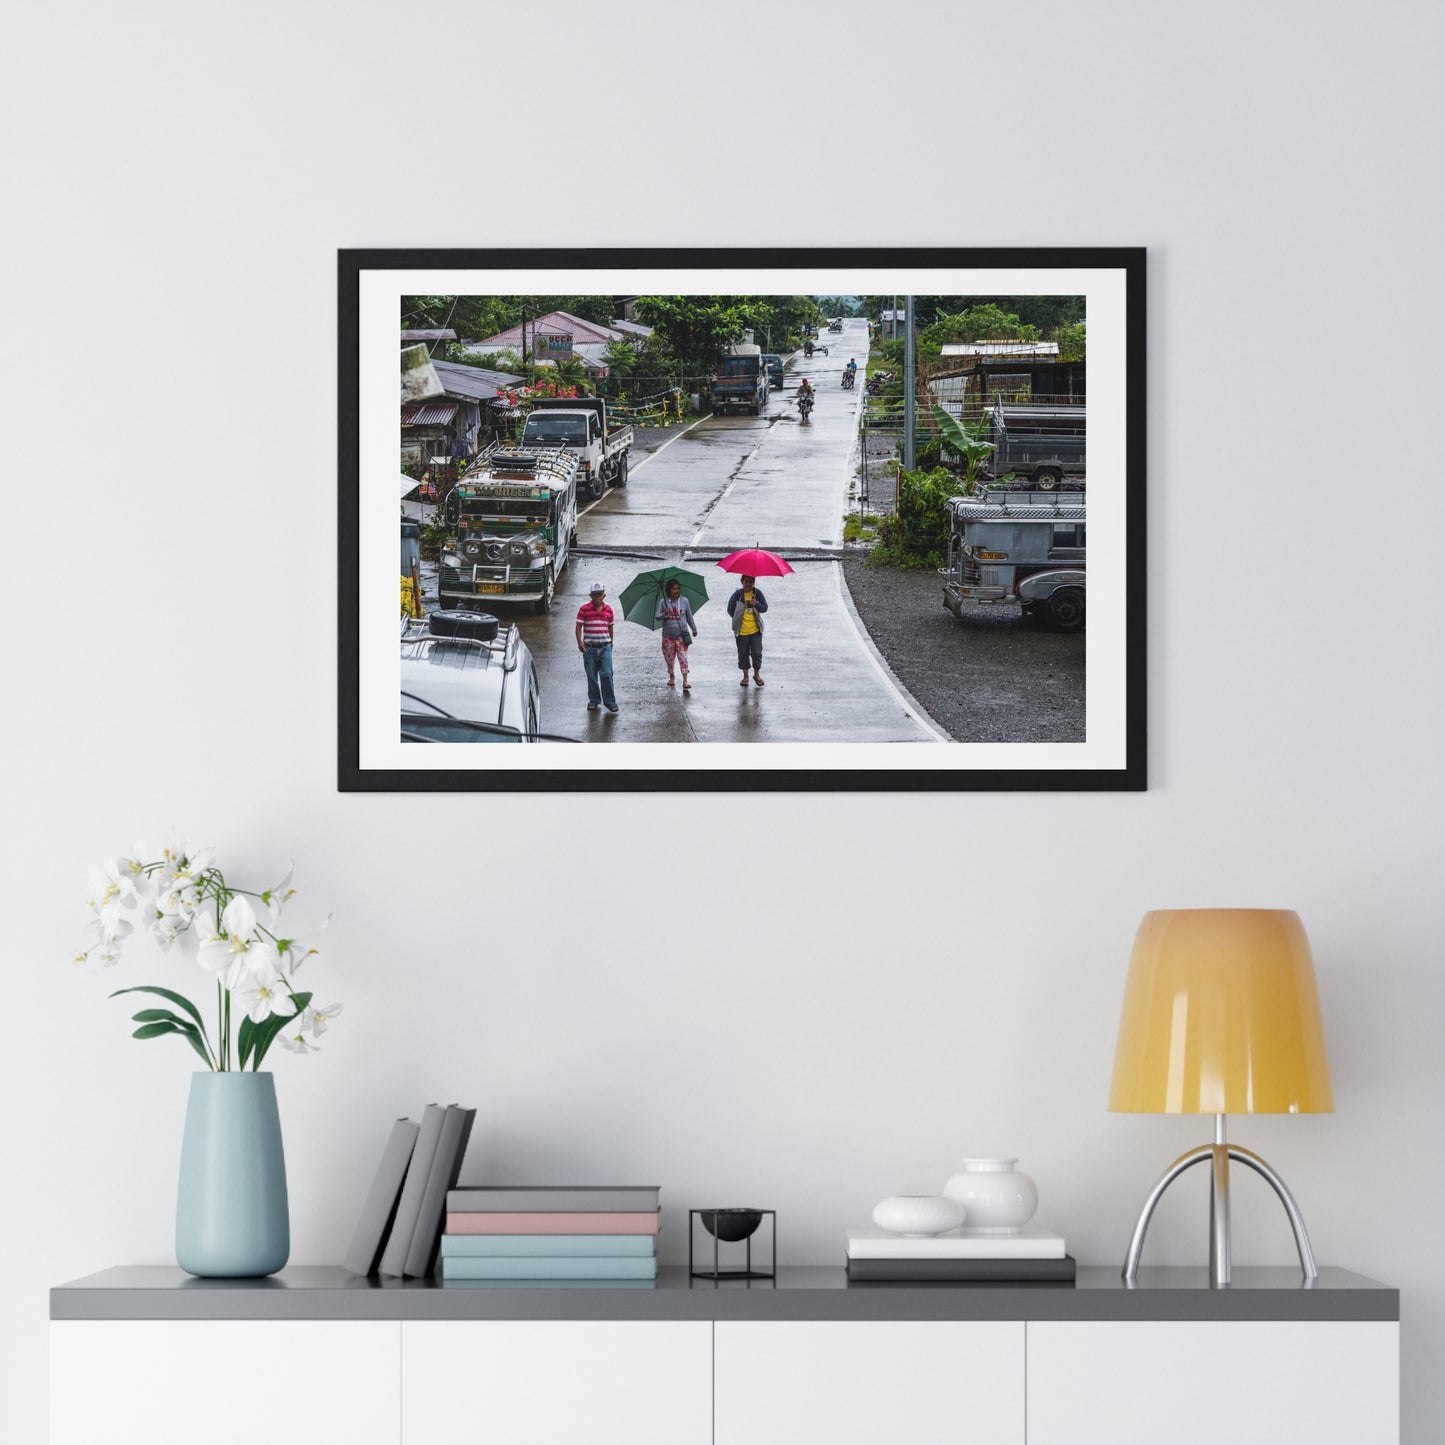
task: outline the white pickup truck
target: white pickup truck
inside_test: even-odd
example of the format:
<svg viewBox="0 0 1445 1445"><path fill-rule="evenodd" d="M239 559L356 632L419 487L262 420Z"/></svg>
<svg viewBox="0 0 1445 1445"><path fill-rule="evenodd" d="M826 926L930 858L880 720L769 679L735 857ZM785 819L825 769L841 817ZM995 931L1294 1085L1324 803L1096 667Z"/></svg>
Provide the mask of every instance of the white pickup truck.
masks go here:
<svg viewBox="0 0 1445 1445"><path fill-rule="evenodd" d="M628 453L633 441L633 428L626 424L609 425L604 399L582 397L537 399L526 419L520 445L525 448L538 450L563 447L576 456L579 464L577 486L578 496L594 501L601 498L609 486L627 486Z"/></svg>

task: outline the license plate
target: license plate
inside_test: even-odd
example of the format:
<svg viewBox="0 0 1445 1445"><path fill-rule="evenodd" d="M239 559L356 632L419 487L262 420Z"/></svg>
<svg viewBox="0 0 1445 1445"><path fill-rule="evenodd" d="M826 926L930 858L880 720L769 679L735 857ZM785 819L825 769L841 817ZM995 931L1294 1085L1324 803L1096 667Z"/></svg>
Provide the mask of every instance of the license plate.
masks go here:
<svg viewBox="0 0 1445 1445"><path fill-rule="evenodd" d="M479 584L479 591L484 594L499 594L503 593L505 589L502 584Z"/></svg>

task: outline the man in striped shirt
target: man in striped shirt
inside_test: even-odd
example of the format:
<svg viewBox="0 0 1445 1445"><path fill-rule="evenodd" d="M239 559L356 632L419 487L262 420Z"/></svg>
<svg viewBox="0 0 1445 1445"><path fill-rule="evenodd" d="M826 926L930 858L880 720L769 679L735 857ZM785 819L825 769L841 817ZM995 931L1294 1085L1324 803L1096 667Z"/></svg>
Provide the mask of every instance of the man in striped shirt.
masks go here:
<svg viewBox="0 0 1445 1445"><path fill-rule="evenodd" d="M590 600L579 608L576 620L576 640L583 657L588 687L588 711L594 711L604 704L611 715L618 712L613 683L613 656L614 612L605 600L605 589L600 582L594 582L590 590Z"/></svg>

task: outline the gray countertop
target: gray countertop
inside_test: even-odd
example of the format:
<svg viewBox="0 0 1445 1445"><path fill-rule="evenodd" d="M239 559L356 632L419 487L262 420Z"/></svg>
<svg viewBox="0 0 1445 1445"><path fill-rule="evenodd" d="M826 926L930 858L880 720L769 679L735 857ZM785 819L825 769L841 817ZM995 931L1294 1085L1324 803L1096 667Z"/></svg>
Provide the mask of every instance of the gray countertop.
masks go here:
<svg viewBox="0 0 1445 1445"><path fill-rule="evenodd" d="M337 1267L290 1267L266 1279L199 1279L173 1267L116 1267L51 1289L51 1320L228 1319L388 1320L918 1320L1165 1321L1171 1320L1398 1321L1399 1290L1341 1268L1322 1268L1316 1286L1307 1288L1296 1268L1238 1268L1230 1289L1210 1289L1205 1268L1143 1268L1136 1288L1126 1288L1117 1267L1079 1267L1075 1285L847 1283L842 1267L781 1267L776 1282L690 1280L685 1267L663 1267L656 1282L488 1282L366 1278Z"/></svg>

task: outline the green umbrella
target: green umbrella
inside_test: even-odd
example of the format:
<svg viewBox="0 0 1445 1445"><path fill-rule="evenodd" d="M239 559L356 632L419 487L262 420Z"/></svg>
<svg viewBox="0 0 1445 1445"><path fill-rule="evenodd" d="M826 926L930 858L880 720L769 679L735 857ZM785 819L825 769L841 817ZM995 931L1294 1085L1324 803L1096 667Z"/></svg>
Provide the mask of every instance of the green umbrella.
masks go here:
<svg viewBox="0 0 1445 1445"><path fill-rule="evenodd" d="M675 580L680 584L681 595L688 600L695 612L707 602L708 596L704 578L688 570L673 565L638 574L622 591L619 599L625 619L656 631L661 624L656 618L656 608L668 583Z"/></svg>

